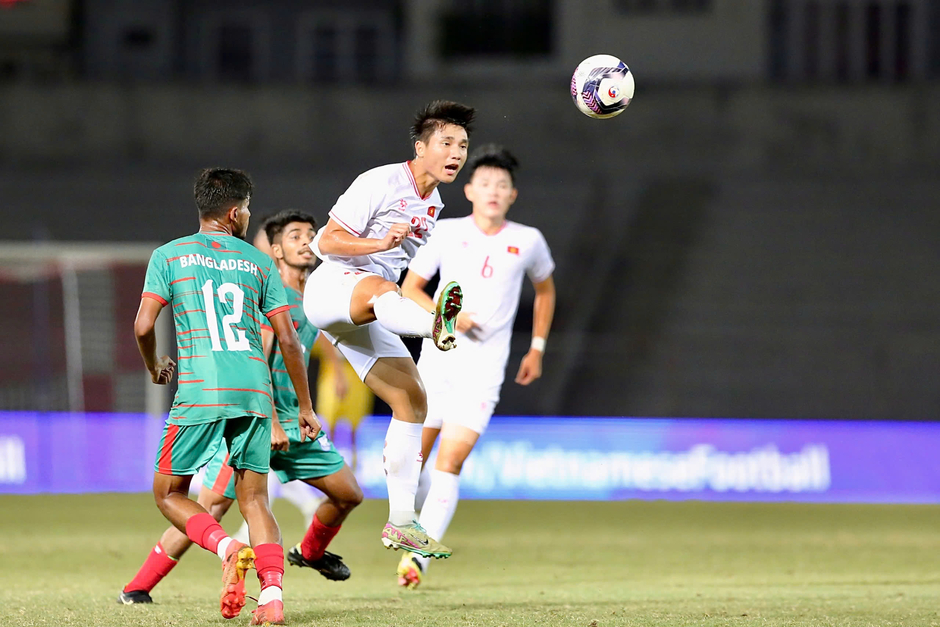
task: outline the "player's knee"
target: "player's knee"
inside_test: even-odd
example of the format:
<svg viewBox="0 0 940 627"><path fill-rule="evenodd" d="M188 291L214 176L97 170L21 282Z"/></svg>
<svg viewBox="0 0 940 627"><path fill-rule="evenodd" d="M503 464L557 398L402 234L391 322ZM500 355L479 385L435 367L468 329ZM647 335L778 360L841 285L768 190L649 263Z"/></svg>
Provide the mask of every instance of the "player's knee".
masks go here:
<svg viewBox="0 0 940 627"><path fill-rule="evenodd" d="M406 387L397 389L388 395L387 401L395 415L403 417L409 415L414 417L413 422L418 422L423 423L427 414L427 398L423 387L419 381L415 381Z"/></svg>
<svg viewBox="0 0 940 627"><path fill-rule="evenodd" d="M221 521L222 517L227 513L233 501L230 499L224 499L223 501L210 504L206 509L213 517L217 521Z"/></svg>
<svg viewBox="0 0 940 627"><path fill-rule="evenodd" d="M399 286L395 283L390 281L383 281L375 288L374 293L374 297L376 298L385 294L389 292L399 292L400 290Z"/></svg>
<svg viewBox="0 0 940 627"><path fill-rule="evenodd" d="M442 450L438 454L435 464L435 470L457 475L461 473L463 464L465 459L461 453L456 451L451 451Z"/></svg>
<svg viewBox="0 0 940 627"><path fill-rule="evenodd" d="M165 509L168 505L168 501L171 496L175 492L170 485L164 482L156 483L153 486L153 494L156 504L160 511L165 513Z"/></svg>
<svg viewBox="0 0 940 627"><path fill-rule="evenodd" d="M426 418L428 409L426 392L423 385L420 380L416 380L408 389L408 394L410 403L417 422L423 423Z"/></svg>
<svg viewBox="0 0 940 627"><path fill-rule="evenodd" d="M350 511L362 503L364 496L359 484L354 484L348 487L350 488L344 494L344 500L342 506L345 511Z"/></svg>

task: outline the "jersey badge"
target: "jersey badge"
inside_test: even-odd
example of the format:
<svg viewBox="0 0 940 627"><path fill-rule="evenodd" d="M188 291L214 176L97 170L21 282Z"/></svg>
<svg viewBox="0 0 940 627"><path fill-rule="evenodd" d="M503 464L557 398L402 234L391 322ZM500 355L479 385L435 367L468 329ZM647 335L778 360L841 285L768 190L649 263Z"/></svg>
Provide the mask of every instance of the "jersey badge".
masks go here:
<svg viewBox="0 0 940 627"><path fill-rule="evenodd" d="M436 207L431 205L428 209L427 214L428 216L433 218L435 215L436 211Z"/></svg>
<svg viewBox="0 0 940 627"><path fill-rule="evenodd" d="M508 246L507 248L507 252L511 254L518 255L520 254L519 248L515 246Z"/></svg>

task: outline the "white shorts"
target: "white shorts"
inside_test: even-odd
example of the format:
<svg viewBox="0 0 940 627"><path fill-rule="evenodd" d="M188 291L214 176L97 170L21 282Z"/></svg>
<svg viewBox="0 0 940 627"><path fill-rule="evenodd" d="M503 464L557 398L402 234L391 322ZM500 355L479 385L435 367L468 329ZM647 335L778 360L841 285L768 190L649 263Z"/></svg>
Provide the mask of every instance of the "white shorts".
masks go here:
<svg viewBox="0 0 940 627"><path fill-rule="evenodd" d="M353 291L358 282L369 276L379 276L369 272L351 270L335 264L323 263L307 278L304 294L304 312L311 324L319 328L333 345L337 347L363 381L377 359L387 357L412 357L401 338L376 322L363 325L353 324L349 310Z"/></svg>
<svg viewBox="0 0 940 627"><path fill-rule="evenodd" d="M489 382L481 381L480 372L458 361L461 348L460 342L453 351L442 353L427 339L422 346L422 354L418 361L418 370L426 389L428 401L428 413L423 426L442 430L442 437L447 438L448 425L463 426L482 436L485 431L498 403L502 384L502 376L497 377L498 381L491 377Z"/></svg>

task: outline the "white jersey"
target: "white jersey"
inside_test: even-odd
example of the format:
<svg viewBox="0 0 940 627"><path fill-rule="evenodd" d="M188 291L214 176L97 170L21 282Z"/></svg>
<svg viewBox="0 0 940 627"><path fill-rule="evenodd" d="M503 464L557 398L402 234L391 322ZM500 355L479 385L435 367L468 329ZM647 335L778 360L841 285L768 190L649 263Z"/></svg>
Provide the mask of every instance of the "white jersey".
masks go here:
<svg viewBox="0 0 940 627"><path fill-rule="evenodd" d="M513 323L517 312L524 275L537 284L550 277L555 267L548 245L539 229L507 221L501 230L489 236L476 226L472 216L440 221L433 239L419 251L408 269L429 281L438 270L441 276L438 292L448 281L458 281L463 293L462 310L472 315L479 329L468 335L458 333L457 348L446 353L429 349L427 342L422 349L422 360L429 351L431 359L452 355L455 360L465 357L476 364L483 358L488 367L497 368L501 384L509 354Z"/></svg>
<svg viewBox="0 0 940 627"><path fill-rule="evenodd" d="M395 283L419 248L423 246L434 228L443 205L439 192L436 188L426 197L422 198L419 194L415 180L407 162L377 167L360 175L338 199L328 215L349 232L357 237L381 239L389 232L391 226L398 223L409 223L413 230L400 246L387 251L364 256L347 256L325 255L319 251L319 242L325 227L318 232L311 247L317 256L327 262L353 269L376 273Z"/></svg>

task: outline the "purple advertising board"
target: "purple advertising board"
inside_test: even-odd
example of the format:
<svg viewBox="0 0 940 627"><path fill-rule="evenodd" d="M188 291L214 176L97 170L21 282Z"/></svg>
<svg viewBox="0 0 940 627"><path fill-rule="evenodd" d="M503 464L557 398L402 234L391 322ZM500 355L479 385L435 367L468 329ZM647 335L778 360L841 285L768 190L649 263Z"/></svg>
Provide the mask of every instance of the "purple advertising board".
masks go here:
<svg viewBox="0 0 940 627"><path fill-rule="evenodd" d="M464 467L460 489L464 498L597 500L638 499L904 503L940 503L940 423L765 420L496 417ZM135 414L85 414L0 412L0 494L149 491L162 420ZM385 497L382 449L388 417L373 417L360 424L356 437L359 480L367 497ZM336 432L336 447L350 460L349 431L341 425Z"/></svg>

